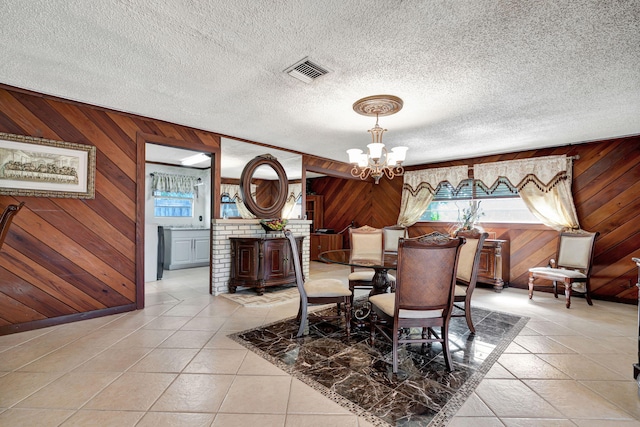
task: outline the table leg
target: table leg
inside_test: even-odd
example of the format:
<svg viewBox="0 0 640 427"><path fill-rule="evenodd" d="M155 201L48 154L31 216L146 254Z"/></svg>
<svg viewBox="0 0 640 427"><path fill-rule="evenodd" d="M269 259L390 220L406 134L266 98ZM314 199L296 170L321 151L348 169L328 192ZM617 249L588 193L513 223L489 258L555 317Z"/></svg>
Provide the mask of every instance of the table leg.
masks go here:
<svg viewBox="0 0 640 427"><path fill-rule="evenodd" d="M369 295L371 296L379 294L386 293L389 287L389 282L387 273L387 269L375 269L375 273L372 280L372 284L373 288Z"/></svg>

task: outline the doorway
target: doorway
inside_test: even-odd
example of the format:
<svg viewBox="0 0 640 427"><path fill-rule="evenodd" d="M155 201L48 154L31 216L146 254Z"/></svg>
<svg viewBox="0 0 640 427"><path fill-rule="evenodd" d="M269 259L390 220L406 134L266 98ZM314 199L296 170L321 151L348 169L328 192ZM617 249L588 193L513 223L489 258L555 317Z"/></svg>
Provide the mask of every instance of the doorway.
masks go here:
<svg viewBox="0 0 640 427"><path fill-rule="evenodd" d="M194 282L193 273L190 268L172 270L170 276L167 270L161 270L162 278L158 280L158 269L163 268L162 264L158 265L159 249L165 253L159 245L159 226L180 229L206 230L206 239L210 242L210 222L213 215L214 172L215 148L202 146L203 150L196 150L184 146L182 141L174 141L169 139L148 137L139 143L138 150L138 158L145 161L138 164L137 205L137 217L136 221L138 240L136 246L137 269L136 274L137 291L136 296L136 307L140 309L145 307L146 282L150 283L150 292L158 293L158 286L166 288L173 283L180 282L180 277L191 280L191 284L181 291L174 286L171 296L186 295L185 291L196 283L201 283L202 291L208 293L211 280L210 270L211 266L210 243L199 242L198 247L200 265L204 267L194 268L200 275ZM174 216L170 213L157 216L158 208L154 202L157 198L152 191L152 173L190 177L194 182L189 215ZM183 164L183 160L198 154L206 154L206 161L188 165ZM152 302L166 301L167 295L163 295L158 299L157 294ZM167 196L183 197L183 194L167 194ZM203 262L202 247L207 249ZM162 283L163 278L171 279ZM157 192L156 195L166 196Z"/></svg>

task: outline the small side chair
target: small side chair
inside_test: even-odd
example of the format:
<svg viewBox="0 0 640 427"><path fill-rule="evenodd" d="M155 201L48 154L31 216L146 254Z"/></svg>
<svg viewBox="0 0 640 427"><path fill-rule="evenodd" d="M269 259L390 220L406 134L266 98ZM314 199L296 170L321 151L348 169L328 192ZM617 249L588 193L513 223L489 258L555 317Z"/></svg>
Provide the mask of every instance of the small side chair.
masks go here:
<svg viewBox="0 0 640 427"><path fill-rule="evenodd" d="M593 233L579 230L577 231L567 231L560 233L557 252L557 262L552 258L547 267L535 267L529 269L529 299L533 298L534 283L535 279L545 279L552 282L555 298L558 297L557 287L559 282L564 284L565 292L566 308L570 308L572 290L585 295L588 305L593 305L590 295L590 279L595 242L600 232Z"/></svg>

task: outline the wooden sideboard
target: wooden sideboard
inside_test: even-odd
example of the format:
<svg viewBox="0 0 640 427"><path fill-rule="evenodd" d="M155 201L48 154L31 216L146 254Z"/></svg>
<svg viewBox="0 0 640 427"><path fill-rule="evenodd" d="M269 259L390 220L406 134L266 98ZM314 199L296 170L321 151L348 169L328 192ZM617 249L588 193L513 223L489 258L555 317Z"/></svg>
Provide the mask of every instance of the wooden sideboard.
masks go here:
<svg viewBox="0 0 640 427"><path fill-rule="evenodd" d="M310 236L310 260L317 261L319 260L319 254L326 251L333 250L338 250L343 248L343 234L330 234L312 233Z"/></svg>
<svg viewBox="0 0 640 427"><path fill-rule="evenodd" d="M483 283L493 285L496 292L501 292L504 286L508 286L510 278L509 275L510 262L509 253L509 241L497 239L486 239L481 252L480 259L477 283Z"/></svg>
<svg viewBox="0 0 640 427"><path fill-rule="evenodd" d="M263 295L265 287L292 284L296 282L294 266L290 261L291 253L289 242L285 237L229 237L231 248L231 271L229 285L229 293L235 293L238 286L255 288L258 295ZM301 263L302 265L302 244L304 236L295 237Z"/></svg>

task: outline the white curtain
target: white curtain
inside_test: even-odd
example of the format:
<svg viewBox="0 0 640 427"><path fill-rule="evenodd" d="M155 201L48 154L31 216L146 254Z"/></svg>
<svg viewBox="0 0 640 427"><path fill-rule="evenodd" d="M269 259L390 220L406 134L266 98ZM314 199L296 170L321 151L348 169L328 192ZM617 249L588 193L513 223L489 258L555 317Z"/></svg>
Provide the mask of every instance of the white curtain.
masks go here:
<svg viewBox="0 0 640 427"><path fill-rule="evenodd" d="M281 218L291 218L294 213L294 210L296 205L296 201L301 197L302 193L302 183L289 183L288 186L289 192L284 206L282 211Z"/></svg>
<svg viewBox="0 0 640 427"><path fill-rule="evenodd" d="M570 229L580 229L571 190L572 180L572 158L562 155L480 164L474 164L474 179L481 181L490 189L500 177L506 177L518 191L520 196L530 211L544 224L557 230Z"/></svg>
<svg viewBox="0 0 640 427"><path fill-rule="evenodd" d="M256 218L246 207L244 203L240 194L240 190L239 185L235 184L221 184L220 190L222 194L226 194L233 200L234 200L239 213L243 219L247 219ZM251 193L254 197L256 192L256 187L253 183L251 186Z"/></svg>
<svg viewBox="0 0 640 427"><path fill-rule="evenodd" d="M192 193L196 198L198 195L198 177L194 176L170 174L155 172L152 175L152 191L176 192L181 193Z"/></svg>
<svg viewBox="0 0 640 427"><path fill-rule="evenodd" d="M462 180L468 179L468 166L459 166L429 169L414 171L406 171L404 174L404 182L402 192L402 197L399 217L396 224L407 227L412 225L417 222L435 196L436 189L441 182L447 181L456 189Z"/></svg>

